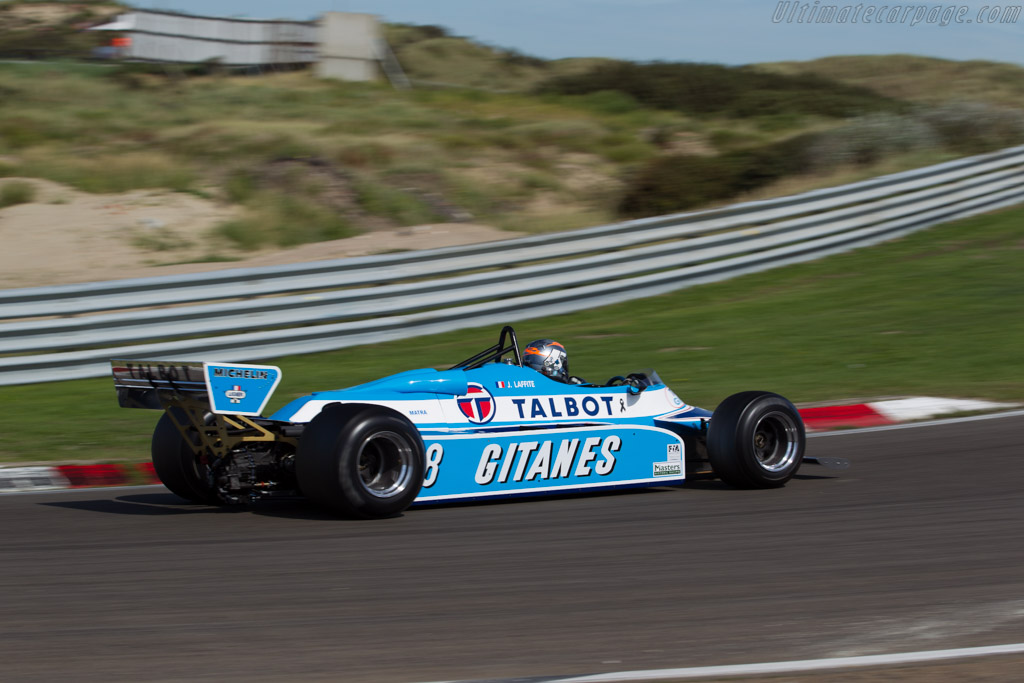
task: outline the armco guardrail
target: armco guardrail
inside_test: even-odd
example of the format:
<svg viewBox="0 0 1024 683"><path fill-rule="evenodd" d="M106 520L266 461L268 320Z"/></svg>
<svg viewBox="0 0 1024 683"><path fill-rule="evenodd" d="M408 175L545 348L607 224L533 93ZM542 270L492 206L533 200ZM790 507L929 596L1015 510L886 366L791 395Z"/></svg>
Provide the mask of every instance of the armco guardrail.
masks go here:
<svg viewBox="0 0 1024 683"><path fill-rule="evenodd" d="M474 326L503 323L605 305L816 258L889 239L945 221L1024 202L1024 146L840 187L771 200L487 244L253 269L235 269L199 274L0 291L0 385L105 375L110 357L250 360L334 349Z"/></svg>

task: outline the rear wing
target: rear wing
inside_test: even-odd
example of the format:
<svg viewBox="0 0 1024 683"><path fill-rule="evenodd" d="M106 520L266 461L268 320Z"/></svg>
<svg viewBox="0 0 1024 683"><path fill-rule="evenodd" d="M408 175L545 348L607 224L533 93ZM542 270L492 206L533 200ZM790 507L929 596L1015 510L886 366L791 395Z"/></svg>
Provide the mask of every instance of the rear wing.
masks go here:
<svg viewBox="0 0 1024 683"><path fill-rule="evenodd" d="M207 404L209 411L216 414L250 416L260 416L282 377L280 369L274 366L204 362L164 362L137 360L112 360L111 364L119 405L127 408L163 409L168 405L189 401Z"/></svg>

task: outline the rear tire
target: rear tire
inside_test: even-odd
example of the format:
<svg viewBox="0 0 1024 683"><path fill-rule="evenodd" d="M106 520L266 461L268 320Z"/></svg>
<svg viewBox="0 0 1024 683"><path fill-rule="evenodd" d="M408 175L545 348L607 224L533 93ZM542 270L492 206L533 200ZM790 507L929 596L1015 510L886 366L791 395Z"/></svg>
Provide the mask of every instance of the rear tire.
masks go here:
<svg viewBox="0 0 1024 683"><path fill-rule="evenodd" d="M331 511L361 518L378 518L394 516L405 510L419 494L424 476L424 447L418 431L408 419L395 411L375 405L338 403L326 406L306 427L300 440L296 466L296 474L300 490L315 504Z"/></svg>
<svg viewBox="0 0 1024 683"><path fill-rule="evenodd" d="M803 422L796 408L786 399L774 393L755 391L748 391L730 396L718 406L711 418L707 442L708 454L714 472L721 480L738 488L773 488L783 486L798 470L804 454L806 437Z"/></svg>
<svg viewBox="0 0 1024 683"><path fill-rule="evenodd" d="M206 474L206 467L200 464L197 457L176 426L170 415L166 411L161 417L154 431L151 446L152 461L157 475L166 488L180 497L193 502L213 505L221 503L216 493L210 486ZM175 408L169 408L178 411L176 415L181 421L185 419L184 413ZM194 443L198 443L198 436L193 434L195 438Z"/></svg>

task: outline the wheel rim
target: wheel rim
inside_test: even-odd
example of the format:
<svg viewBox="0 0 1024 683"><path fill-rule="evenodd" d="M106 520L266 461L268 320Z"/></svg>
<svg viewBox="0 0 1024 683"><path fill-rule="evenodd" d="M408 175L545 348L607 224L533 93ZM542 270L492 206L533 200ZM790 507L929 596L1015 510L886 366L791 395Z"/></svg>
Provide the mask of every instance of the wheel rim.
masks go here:
<svg viewBox="0 0 1024 683"><path fill-rule="evenodd" d="M412 477L412 449L408 441L398 433L386 431L373 433L363 441L359 450L358 463L359 477L364 490L375 497L388 498L400 493L406 489Z"/></svg>
<svg viewBox="0 0 1024 683"><path fill-rule="evenodd" d="M754 455L758 463L764 470L774 473L782 472L793 465L799 455L799 431L795 420L789 414L773 411L762 416L756 424L752 438Z"/></svg>

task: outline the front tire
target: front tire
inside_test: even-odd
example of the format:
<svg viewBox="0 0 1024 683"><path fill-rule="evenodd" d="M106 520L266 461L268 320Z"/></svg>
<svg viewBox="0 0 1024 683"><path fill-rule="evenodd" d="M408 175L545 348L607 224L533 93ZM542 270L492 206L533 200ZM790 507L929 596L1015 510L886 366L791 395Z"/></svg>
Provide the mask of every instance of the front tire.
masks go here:
<svg viewBox="0 0 1024 683"><path fill-rule="evenodd" d="M161 482L173 493L192 502L214 505L220 503L218 496L210 486L206 473L206 467L200 464L193 449L180 432L169 414L165 412L161 417L154 431L151 446L151 452L154 469ZM178 411L177 416L183 420L185 415L178 408L169 408ZM198 435L192 434L195 439L198 444Z"/></svg>
<svg viewBox="0 0 1024 683"><path fill-rule="evenodd" d="M774 488L783 486L796 473L803 459L806 437L804 425L796 408L784 397L769 392L751 391L732 395L720 404L712 414L707 441L708 455L715 474L725 482L738 488Z"/></svg>
<svg viewBox="0 0 1024 683"><path fill-rule="evenodd" d="M380 518L394 516L405 510L419 494L424 476L424 449L421 437L413 424L397 412L378 406L362 404L332 404L327 406L306 427L301 438L296 463L296 474L300 489L314 504L338 513L361 518Z"/></svg>

